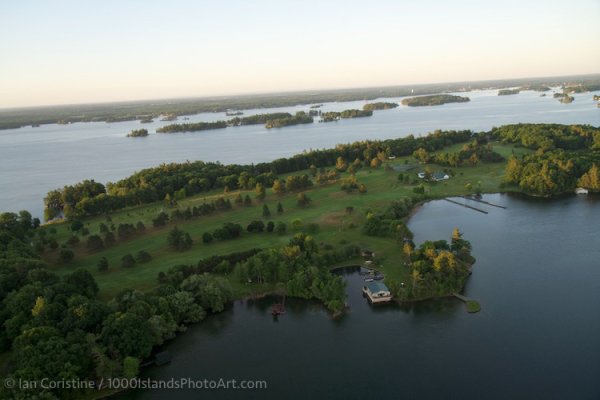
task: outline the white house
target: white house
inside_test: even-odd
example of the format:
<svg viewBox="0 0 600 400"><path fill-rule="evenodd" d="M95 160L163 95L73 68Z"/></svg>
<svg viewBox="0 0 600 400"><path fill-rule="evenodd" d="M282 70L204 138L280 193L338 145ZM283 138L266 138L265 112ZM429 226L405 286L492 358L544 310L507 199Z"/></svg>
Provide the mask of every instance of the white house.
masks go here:
<svg viewBox="0 0 600 400"><path fill-rule="evenodd" d="M451 177L449 175L443 172L433 172L431 180L438 182L437 181L447 180ZM425 177L425 172L420 172L417 174L420 179L424 179Z"/></svg>

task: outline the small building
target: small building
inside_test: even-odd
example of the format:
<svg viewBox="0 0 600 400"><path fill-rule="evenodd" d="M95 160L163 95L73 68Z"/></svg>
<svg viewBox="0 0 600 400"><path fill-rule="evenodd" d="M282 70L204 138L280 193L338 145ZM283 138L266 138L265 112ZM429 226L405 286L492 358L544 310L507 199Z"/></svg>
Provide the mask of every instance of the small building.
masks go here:
<svg viewBox="0 0 600 400"><path fill-rule="evenodd" d="M431 180L436 182L444 180L448 180L450 177L449 175L443 172L434 172L432 175ZM417 174L420 179L425 179L425 172L420 172Z"/></svg>
<svg viewBox="0 0 600 400"><path fill-rule="evenodd" d="M370 302L374 303L387 302L391 301L392 296L390 291L385 284L381 282L377 282L373 281L366 284L363 288L363 293L366 294L370 301Z"/></svg>

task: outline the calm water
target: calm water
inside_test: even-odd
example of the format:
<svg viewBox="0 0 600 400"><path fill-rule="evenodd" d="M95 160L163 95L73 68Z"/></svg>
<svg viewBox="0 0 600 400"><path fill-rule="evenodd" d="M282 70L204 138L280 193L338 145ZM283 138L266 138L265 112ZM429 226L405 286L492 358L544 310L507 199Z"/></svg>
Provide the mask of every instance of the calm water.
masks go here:
<svg viewBox="0 0 600 400"><path fill-rule="evenodd" d="M230 310L206 320L165 346L174 356L170 365L143 370L144 377L167 379L175 377L267 380L270 387L264 391L137 391L118 396L123 399L192 399L200 398L233 399L305 399L309 398L346 399L600 399L600 198L583 197L544 201L530 201L504 195L487 195L485 200L508 206L506 210L474 204L491 212L485 215L442 201L429 202L409 221L418 243L426 239L447 239L454 227L459 227L472 243L477 261L464 293L480 301L483 310L477 314L467 314L462 303L451 299L428 302L405 308L394 306L371 307L360 294L362 281L357 273L347 274L350 312L340 320L333 320L317 305L287 299L288 313L275 322L269 312L273 299L236 302Z"/></svg>
<svg viewBox="0 0 600 400"><path fill-rule="evenodd" d="M303 125L269 130L260 125L201 132L166 135L151 135L145 138L125 138L130 130L145 127L153 134L157 127L170 123L158 121L143 125L136 121L117 123L81 123L69 125L45 125L12 130L0 130L0 211L30 210L35 216L42 216L42 198L49 190L86 179L94 179L101 182L115 181L143 168L155 166L163 162L179 162L190 160L220 161L224 163L249 163L267 161L295 154L307 149L327 148L337 144L366 139L380 139L401 137L411 134L422 134L438 129L463 129L484 130L507 123L536 122L600 124L600 110L592 101L592 93L576 94L573 104L561 104L551 96L541 97L536 92L526 92L513 96L497 96L496 90L467 93L472 102L413 108L402 106L393 110L375 112L373 117L340 121L335 123ZM339 111L350 108L361 108L365 101L341 103L327 103L321 108L325 111ZM190 116L189 121L181 119L177 122L212 121L226 118L223 113L209 113ZM246 115L270 112L308 110L306 106L245 111ZM401 99L385 99L385 101L398 101Z"/></svg>

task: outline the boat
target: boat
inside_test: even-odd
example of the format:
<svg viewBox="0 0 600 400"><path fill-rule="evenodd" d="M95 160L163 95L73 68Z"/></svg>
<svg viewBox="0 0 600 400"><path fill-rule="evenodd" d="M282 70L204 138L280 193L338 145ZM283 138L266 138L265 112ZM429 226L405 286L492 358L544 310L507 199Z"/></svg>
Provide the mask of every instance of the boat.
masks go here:
<svg viewBox="0 0 600 400"><path fill-rule="evenodd" d="M364 281L367 282L373 282L374 280L374 278L365 278Z"/></svg>
<svg viewBox="0 0 600 400"><path fill-rule="evenodd" d="M588 190L584 188L579 187L581 188L575 188L575 193L579 195L586 195L588 194Z"/></svg>

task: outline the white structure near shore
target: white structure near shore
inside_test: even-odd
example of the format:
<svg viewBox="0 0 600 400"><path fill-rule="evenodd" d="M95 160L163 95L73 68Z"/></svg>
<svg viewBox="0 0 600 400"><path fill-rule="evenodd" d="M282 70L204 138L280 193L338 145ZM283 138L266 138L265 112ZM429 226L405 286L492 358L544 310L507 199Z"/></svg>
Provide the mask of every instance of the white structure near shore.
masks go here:
<svg viewBox="0 0 600 400"><path fill-rule="evenodd" d="M370 282L363 287L363 291L367 296L372 303L388 302L391 301L392 297L391 293L387 286L381 282Z"/></svg>
<svg viewBox="0 0 600 400"><path fill-rule="evenodd" d="M576 188L575 191L576 194L580 195L584 194L588 194L588 190L584 188L583 188L579 187L581 188Z"/></svg>

